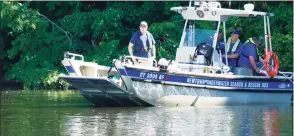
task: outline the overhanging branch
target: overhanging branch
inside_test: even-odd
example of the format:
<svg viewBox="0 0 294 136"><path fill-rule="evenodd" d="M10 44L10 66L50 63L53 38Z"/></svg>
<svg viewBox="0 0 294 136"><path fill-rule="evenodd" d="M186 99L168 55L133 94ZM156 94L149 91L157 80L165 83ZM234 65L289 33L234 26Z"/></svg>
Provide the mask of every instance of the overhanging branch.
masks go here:
<svg viewBox="0 0 294 136"><path fill-rule="evenodd" d="M70 43L70 46L72 46L72 38L73 38L72 34L66 31L59 26L55 23L49 19L49 18L42 14L38 12L38 16L39 15L47 20L52 24L62 31L63 32L64 32Z"/></svg>

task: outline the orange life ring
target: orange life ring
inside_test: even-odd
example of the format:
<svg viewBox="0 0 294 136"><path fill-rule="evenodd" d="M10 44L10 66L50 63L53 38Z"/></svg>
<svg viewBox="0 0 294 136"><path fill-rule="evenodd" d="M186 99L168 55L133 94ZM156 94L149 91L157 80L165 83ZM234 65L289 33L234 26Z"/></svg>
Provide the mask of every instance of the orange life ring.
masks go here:
<svg viewBox="0 0 294 136"><path fill-rule="evenodd" d="M264 62L264 66L266 71L269 76L273 77L277 75L279 70L279 60L277 54L272 51L268 51L266 54ZM269 66L269 62L271 58L274 60L274 68L270 70Z"/></svg>

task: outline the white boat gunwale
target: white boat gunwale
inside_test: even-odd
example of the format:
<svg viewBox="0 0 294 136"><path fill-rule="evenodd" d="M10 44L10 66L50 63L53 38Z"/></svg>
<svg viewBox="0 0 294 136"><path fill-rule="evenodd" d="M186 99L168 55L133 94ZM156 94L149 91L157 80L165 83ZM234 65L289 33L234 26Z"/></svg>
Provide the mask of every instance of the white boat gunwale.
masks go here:
<svg viewBox="0 0 294 136"><path fill-rule="evenodd" d="M194 77L196 76L201 77L210 77L232 79L256 79L273 80L288 80L292 78L292 75L291 77L279 76L272 77L268 76L251 76L239 75L225 74L207 73L201 73L189 72L176 71L172 72L161 72L167 74L182 75ZM127 67L125 68L135 69L147 72L160 72L159 68L155 69L137 66L133 65L134 66L128 65L124 65Z"/></svg>

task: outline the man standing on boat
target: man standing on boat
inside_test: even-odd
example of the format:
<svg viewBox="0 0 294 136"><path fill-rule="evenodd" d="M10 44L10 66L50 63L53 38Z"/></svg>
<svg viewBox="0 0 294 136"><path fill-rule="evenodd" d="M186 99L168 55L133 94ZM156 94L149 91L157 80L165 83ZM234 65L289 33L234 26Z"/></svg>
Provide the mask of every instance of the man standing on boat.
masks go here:
<svg viewBox="0 0 294 136"><path fill-rule="evenodd" d="M225 46L227 48L222 48L227 50L223 50L227 52L228 64L228 66L232 67L236 67L237 65L238 59L242 51L243 45L242 41L241 43L239 39L240 32L236 29L235 30L234 29L230 38L229 37ZM223 59L223 63L227 62L225 60L226 57L225 54L221 56L225 59Z"/></svg>
<svg viewBox="0 0 294 136"><path fill-rule="evenodd" d="M245 43L239 59L238 66L245 67L249 68L250 69L253 71L254 75L267 75L266 71L260 69L258 65L262 65L261 61L262 62L263 61L259 56L258 52L258 48L257 48L262 42L263 41L261 37L260 38L256 37L252 38L249 38Z"/></svg>
<svg viewBox="0 0 294 136"><path fill-rule="evenodd" d="M148 31L147 32L148 27L147 23L144 21L143 21L140 23L139 30L134 33L131 38L128 47L128 49L130 56L142 57L147 58L156 58L155 41L152 34ZM135 58L132 58L133 62L137 62Z"/></svg>

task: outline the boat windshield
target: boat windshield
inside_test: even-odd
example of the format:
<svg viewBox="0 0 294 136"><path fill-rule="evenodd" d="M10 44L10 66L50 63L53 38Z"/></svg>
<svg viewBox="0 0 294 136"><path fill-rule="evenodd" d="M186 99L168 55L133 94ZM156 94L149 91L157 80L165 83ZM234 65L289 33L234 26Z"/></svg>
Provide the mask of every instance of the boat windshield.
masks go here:
<svg viewBox="0 0 294 136"><path fill-rule="evenodd" d="M212 45L213 38L215 31L216 33L216 28L214 27L212 22L206 21L195 21L195 22L190 20L185 30L185 37L183 45L185 47L195 47L201 43L205 42L210 44Z"/></svg>
<svg viewBox="0 0 294 136"><path fill-rule="evenodd" d="M212 44L213 38L213 36L216 31L216 30L200 29L186 29L186 36L184 41L184 45L182 46L187 47L195 47L201 43L205 42L211 44Z"/></svg>

